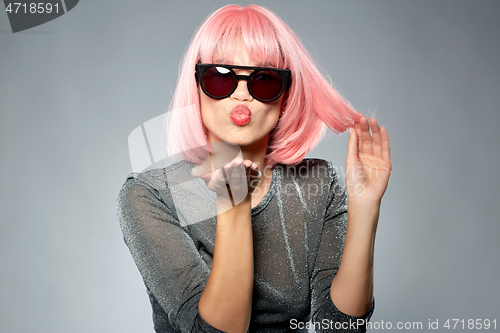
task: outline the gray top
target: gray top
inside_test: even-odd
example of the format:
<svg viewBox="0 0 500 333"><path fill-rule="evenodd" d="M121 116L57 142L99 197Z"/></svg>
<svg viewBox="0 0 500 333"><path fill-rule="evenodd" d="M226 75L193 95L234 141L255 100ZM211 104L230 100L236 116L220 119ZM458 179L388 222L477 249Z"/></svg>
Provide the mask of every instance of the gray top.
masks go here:
<svg viewBox="0 0 500 333"><path fill-rule="evenodd" d="M252 209L252 224L254 243L254 283L250 332L288 332L303 325L311 318L317 332L331 332L343 322L352 323L359 319L370 319L374 306L362 317L353 317L340 312L330 300L330 286L340 264L347 223L347 198L344 185L330 162L317 159L306 159L296 166L278 164L273 167L270 189L259 204ZM166 168L153 170L129 176L120 192L117 210L125 241L145 282L153 310L153 319L156 332L221 332L204 321L198 313L198 303L210 273L213 255L216 226L215 194L207 189L203 180L192 176L190 172L194 165L185 160ZM366 330L361 326L351 332L361 332Z"/></svg>

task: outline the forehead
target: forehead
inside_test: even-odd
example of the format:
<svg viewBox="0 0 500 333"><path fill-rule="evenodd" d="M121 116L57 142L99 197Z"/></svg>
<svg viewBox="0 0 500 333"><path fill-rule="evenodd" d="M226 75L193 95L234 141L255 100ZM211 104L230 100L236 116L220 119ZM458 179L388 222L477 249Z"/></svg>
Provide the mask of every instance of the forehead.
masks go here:
<svg viewBox="0 0 500 333"><path fill-rule="evenodd" d="M242 66L265 67L272 67L272 64L266 64L265 62L257 60L257 61L251 59L246 52L240 53L236 52L233 57L221 57L217 55L213 57L213 63L218 64L233 65L238 66Z"/></svg>
<svg viewBox="0 0 500 333"><path fill-rule="evenodd" d="M232 65L264 67L279 67L283 66L283 59L276 40L261 41L257 44L255 40L248 41L240 35L233 35L232 38L222 38L217 41L212 49L208 49L200 50L200 61L203 63L214 63Z"/></svg>
<svg viewBox="0 0 500 333"><path fill-rule="evenodd" d="M259 66L262 62L258 59L252 59L247 48L242 39L240 35L239 37L235 38L234 42L229 45L217 45L214 51L213 57L212 59L213 63L222 64L244 66Z"/></svg>

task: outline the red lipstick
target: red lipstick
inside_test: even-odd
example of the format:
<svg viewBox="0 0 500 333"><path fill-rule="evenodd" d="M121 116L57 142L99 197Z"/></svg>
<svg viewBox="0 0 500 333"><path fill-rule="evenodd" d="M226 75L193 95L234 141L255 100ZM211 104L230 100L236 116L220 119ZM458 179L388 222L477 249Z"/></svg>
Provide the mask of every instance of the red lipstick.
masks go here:
<svg viewBox="0 0 500 333"><path fill-rule="evenodd" d="M243 126L249 122L251 118L251 112L246 106L242 105L237 106L231 110L230 117L231 121L235 124L239 126Z"/></svg>

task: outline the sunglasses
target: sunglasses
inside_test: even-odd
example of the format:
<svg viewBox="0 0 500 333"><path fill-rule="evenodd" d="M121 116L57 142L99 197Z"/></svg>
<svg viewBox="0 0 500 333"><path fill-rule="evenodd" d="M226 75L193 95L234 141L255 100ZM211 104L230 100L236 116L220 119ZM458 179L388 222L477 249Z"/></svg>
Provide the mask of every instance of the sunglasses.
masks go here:
<svg viewBox="0 0 500 333"><path fill-rule="evenodd" d="M282 69L265 67L238 66L218 64L197 64L195 68L196 71L195 76L197 82L200 83L203 92L208 96L215 99L223 99L228 97L236 90L239 80L247 80L247 89L252 97L262 102L271 102L277 100L283 93L285 89L289 89L291 82L291 71L287 69ZM254 70L250 75L237 75L233 69Z"/></svg>

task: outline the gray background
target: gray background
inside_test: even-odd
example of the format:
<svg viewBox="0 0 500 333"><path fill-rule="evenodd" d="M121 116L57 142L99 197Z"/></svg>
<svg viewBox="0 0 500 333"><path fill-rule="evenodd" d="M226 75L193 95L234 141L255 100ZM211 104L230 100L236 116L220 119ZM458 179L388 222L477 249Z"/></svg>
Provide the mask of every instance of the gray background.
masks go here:
<svg viewBox="0 0 500 333"><path fill-rule="evenodd" d="M176 81L179 61L196 27L212 10L225 5L226 1L93 1L82 1L66 15L25 32L11 34L6 12L0 13L0 128L1 188L0 213L0 332L152 332L151 310L143 283L123 240L114 208L118 191L131 169L126 140L133 128L165 111ZM490 318L499 320L500 232L499 196L500 54L500 1L270 1L262 3L282 17L297 33L343 94L362 112L374 114L390 133L394 170L381 212L376 245L375 282L377 307L372 322L422 321L427 328L428 320L463 319ZM311 153L343 167L347 140L347 135L330 136Z"/></svg>

